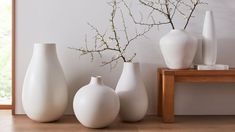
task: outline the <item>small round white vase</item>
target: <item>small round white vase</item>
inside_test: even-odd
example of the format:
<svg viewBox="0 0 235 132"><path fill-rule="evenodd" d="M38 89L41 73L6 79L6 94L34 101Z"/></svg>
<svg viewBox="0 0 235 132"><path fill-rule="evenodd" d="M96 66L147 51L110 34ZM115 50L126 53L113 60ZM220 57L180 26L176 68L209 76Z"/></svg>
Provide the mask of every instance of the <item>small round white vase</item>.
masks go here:
<svg viewBox="0 0 235 132"><path fill-rule="evenodd" d="M67 106L68 98L67 86L62 68L57 57L56 48L56 44L45 44L41 43L34 45L33 55L26 73L23 86L22 97L22 102L24 110L28 117L35 121L42 122L49 122L57 120L62 116Z"/></svg>
<svg viewBox="0 0 235 132"><path fill-rule="evenodd" d="M160 39L160 48L166 64L168 68L173 69L186 69L191 67L189 66L191 66L197 50L197 39L184 30L173 30L171 31Z"/></svg>
<svg viewBox="0 0 235 132"><path fill-rule="evenodd" d="M148 98L145 86L141 77L139 65L139 63L131 63L125 62L121 76L118 82L115 90L118 95L120 99L120 118L124 121L131 122L135 122L140 120L143 119L146 114L148 107Z"/></svg>
<svg viewBox="0 0 235 132"><path fill-rule="evenodd" d="M101 128L106 127L112 123L114 121L118 114L120 106L119 98L118 96L113 89L109 87L104 85L101 79L101 77L92 77L90 83L87 85L79 89L74 98L73 105L73 109L77 118L80 122L83 125L90 128Z"/></svg>

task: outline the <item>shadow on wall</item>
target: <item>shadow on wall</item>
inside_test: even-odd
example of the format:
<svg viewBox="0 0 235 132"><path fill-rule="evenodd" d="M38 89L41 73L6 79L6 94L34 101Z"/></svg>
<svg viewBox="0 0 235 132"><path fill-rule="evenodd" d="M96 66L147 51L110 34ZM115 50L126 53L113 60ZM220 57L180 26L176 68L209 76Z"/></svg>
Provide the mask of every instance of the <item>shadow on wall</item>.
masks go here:
<svg viewBox="0 0 235 132"><path fill-rule="evenodd" d="M90 76L86 73L84 71L81 75L81 72L80 75L72 78L73 79L69 80L68 84L69 92L69 98L68 107L66 111L66 114L70 115L74 113L73 110L72 105L73 107L73 99L78 90L85 85L89 83Z"/></svg>
<svg viewBox="0 0 235 132"><path fill-rule="evenodd" d="M213 84L182 84L184 85L178 84L176 85L175 96L175 114L180 115L233 115L234 113L234 107L232 107L234 103L233 101L234 99L234 84L217 84L211 83ZM219 37L218 42L217 64L227 64L231 67L235 67L235 58L234 60L235 52L234 53L235 45L235 39L231 38L220 38Z"/></svg>
<svg viewBox="0 0 235 132"><path fill-rule="evenodd" d="M233 59L235 55L234 48L235 50L235 39L231 38L222 38L224 39L220 38L222 39L218 39L218 45L217 49L218 47L217 56L217 62L215 63L220 64L226 64L230 66L230 67L234 67L235 65L235 60ZM199 44L197 52L193 62L196 64L203 64L202 55L202 38L200 37L198 41L198 45Z"/></svg>
<svg viewBox="0 0 235 132"><path fill-rule="evenodd" d="M231 67L234 67L235 65L235 58L234 60L235 52L235 39L233 38L220 38L222 39L218 39L218 46L217 61L218 64L227 64Z"/></svg>
<svg viewBox="0 0 235 132"><path fill-rule="evenodd" d="M157 81L157 71L158 67L164 67L160 64L152 63L141 63L141 74L144 81L145 86L146 86L149 102L148 111L147 113L150 115L155 114L157 113L158 99L158 94L159 88L156 86L158 86Z"/></svg>

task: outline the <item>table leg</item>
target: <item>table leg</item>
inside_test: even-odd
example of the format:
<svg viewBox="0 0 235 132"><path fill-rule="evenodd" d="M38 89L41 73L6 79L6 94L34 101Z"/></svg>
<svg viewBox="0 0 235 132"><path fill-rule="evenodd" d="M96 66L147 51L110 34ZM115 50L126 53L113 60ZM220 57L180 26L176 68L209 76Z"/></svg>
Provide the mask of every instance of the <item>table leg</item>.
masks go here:
<svg viewBox="0 0 235 132"><path fill-rule="evenodd" d="M157 83L158 88L157 86L158 91L157 102L158 102L157 109L157 114L158 116L162 116L162 78L161 69L159 69L157 73L157 79L158 85Z"/></svg>
<svg viewBox="0 0 235 132"><path fill-rule="evenodd" d="M162 90L162 108L163 122L169 123L174 122L174 85L175 81L174 79L174 75L166 74L167 75L163 75L162 78L163 79L162 82L163 83Z"/></svg>

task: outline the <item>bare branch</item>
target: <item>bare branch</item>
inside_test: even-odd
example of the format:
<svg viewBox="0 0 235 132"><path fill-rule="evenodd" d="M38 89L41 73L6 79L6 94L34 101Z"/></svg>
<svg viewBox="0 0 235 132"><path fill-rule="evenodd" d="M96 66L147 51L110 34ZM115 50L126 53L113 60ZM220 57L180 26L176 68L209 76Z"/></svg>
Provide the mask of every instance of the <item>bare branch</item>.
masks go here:
<svg viewBox="0 0 235 132"><path fill-rule="evenodd" d="M120 10L121 14L122 21L124 30L125 36L127 43L129 41L128 32L127 34L127 29L124 17L122 10Z"/></svg>
<svg viewBox="0 0 235 132"><path fill-rule="evenodd" d="M126 61L128 62L132 62L133 58L137 55L136 54L135 52L132 57L128 60Z"/></svg>
<svg viewBox="0 0 235 132"><path fill-rule="evenodd" d="M186 22L183 28L186 29L190 20L193 16L194 15L192 15L196 8L199 4L206 4L200 0L188 0L188 2L185 2L185 0L138 0L140 4L150 9L147 19L151 18L152 22L152 23L145 22L141 21L137 21L134 17L130 9L126 3L125 0L122 0L122 1L128 10L130 15L133 20L135 24L144 25L155 26L159 27L161 25L165 24L169 24L173 30L174 29L175 29L174 17L176 13L176 12L183 16L186 20ZM157 13L164 16L166 20L164 21L166 22L155 22L155 18L157 18L156 12ZM189 14L184 12L183 9L185 9L185 7L190 10L189 13Z"/></svg>
<svg viewBox="0 0 235 132"><path fill-rule="evenodd" d="M137 21L132 13L131 9L129 7L125 1L123 0L122 1L124 5L127 9L129 13L130 16L135 24L147 26L154 26L165 25L171 23L168 21L164 22L160 22L159 20L159 22L155 22L154 18L152 17L151 17L152 21L152 23L147 23L140 21L142 20L138 21ZM153 9L155 11L154 7L148 16L152 16L151 15L152 12L153 14Z"/></svg>
<svg viewBox="0 0 235 132"><path fill-rule="evenodd" d="M78 51L83 55L87 55L87 54L91 55L91 60L93 60L95 54L99 54L101 58L102 56L105 52L112 52L113 56L108 61L104 61L102 62L102 66L108 65L109 64L111 69L115 66L116 66L119 60L121 60L124 62L131 62L136 55L136 53L135 53L130 57L127 56L126 53L127 48L131 45L131 42L142 36L144 36L152 27L152 25L148 25L146 29L142 32L141 33L137 32L136 33L133 37L130 37L125 20L124 14L122 10L119 5L120 2L117 2L117 0L113 0L113 1L108 3L109 6L111 6L112 10L110 14L110 20L109 18L110 26L109 30L104 33L102 33L94 26L89 23L88 24L95 33L94 40L94 48L89 48L88 45L87 36L85 36L85 47L77 48L69 47L69 49L72 49ZM121 28L116 25L116 22L120 19L116 19L120 13L121 17L121 23L122 22ZM124 38L122 35L124 32Z"/></svg>
<svg viewBox="0 0 235 132"><path fill-rule="evenodd" d="M116 61L121 58L122 58L121 54L120 56L110 58L112 59L108 61L103 61L101 66L106 66L104 65L110 64L115 61Z"/></svg>
<svg viewBox="0 0 235 132"><path fill-rule="evenodd" d="M156 8L156 7L153 6L155 5L147 3L142 0L139 0L140 3L150 8L152 8L152 9L157 11L165 15L169 15L168 14L167 12L164 12L164 10Z"/></svg>
<svg viewBox="0 0 235 132"><path fill-rule="evenodd" d="M136 35L129 40L127 42L125 45L124 49L122 50L125 51L129 45L132 41L137 39L139 37L143 36L148 32L149 32L152 27L153 26L148 26L147 30L146 28L142 33L136 33Z"/></svg>
<svg viewBox="0 0 235 132"><path fill-rule="evenodd" d="M167 10L166 16L169 21L170 25L171 25L172 29L175 29L174 24L171 17L169 6L169 0L165 0L165 4L166 12Z"/></svg>
<svg viewBox="0 0 235 132"><path fill-rule="evenodd" d="M184 27L184 29L186 29L190 19L192 16L192 15L196 8L199 3L200 0L196 0L196 2L194 2L191 0L192 4L193 2L193 7L191 9L189 16L187 18L186 23Z"/></svg>
<svg viewBox="0 0 235 132"><path fill-rule="evenodd" d="M169 2L173 7L173 12L171 16L171 18L172 20L177 10L180 14L184 15L184 13L179 10L178 7L181 1L182 0L176 0L176 4L173 2L172 2L169 0Z"/></svg>
<svg viewBox="0 0 235 132"><path fill-rule="evenodd" d="M118 35L116 29L114 20L116 13L117 8L117 4L116 0L114 0L111 6L112 6L111 19L110 19L112 30L113 35L114 33L114 39L116 43L116 46L120 52L122 52L121 49ZM124 63L126 61L124 57Z"/></svg>

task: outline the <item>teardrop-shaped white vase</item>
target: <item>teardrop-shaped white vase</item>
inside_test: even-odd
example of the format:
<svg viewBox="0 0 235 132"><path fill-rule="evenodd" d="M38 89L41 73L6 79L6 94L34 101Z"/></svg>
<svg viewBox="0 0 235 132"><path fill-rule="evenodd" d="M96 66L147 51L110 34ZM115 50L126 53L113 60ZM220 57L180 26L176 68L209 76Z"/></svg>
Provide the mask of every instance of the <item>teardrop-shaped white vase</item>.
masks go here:
<svg viewBox="0 0 235 132"><path fill-rule="evenodd" d="M212 11L206 11L205 20L204 19L203 34L202 50L203 60L204 64L208 65L212 65L216 64L217 54L217 42L215 28L213 13Z"/></svg>
<svg viewBox="0 0 235 132"><path fill-rule="evenodd" d="M131 63L125 62L121 76L116 87L116 92L119 96L120 100L120 117L123 121L134 122L143 119L146 114L148 107L148 99L146 90L145 86L141 77L139 63Z"/></svg>
<svg viewBox="0 0 235 132"><path fill-rule="evenodd" d="M107 126L111 124L117 116L119 111L120 105L119 98L118 96L113 89L109 87L104 85L102 81L100 76L96 77L92 77L90 83L87 85L79 89L74 98L73 104L73 108L76 116L77 118L81 123L83 125L90 128L102 128Z"/></svg>
<svg viewBox="0 0 235 132"><path fill-rule="evenodd" d="M65 80L64 74L61 66L57 57L56 48L56 44L46 44L40 43L34 45L33 55L26 73L23 86L22 97L22 101L24 110L27 116L33 120L40 122L49 122L57 120L62 116L67 106L68 98L67 86Z"/></svg>

